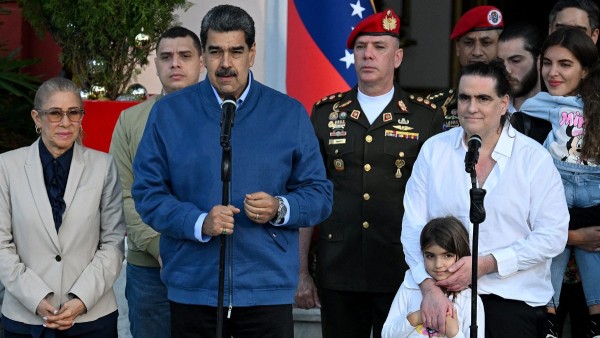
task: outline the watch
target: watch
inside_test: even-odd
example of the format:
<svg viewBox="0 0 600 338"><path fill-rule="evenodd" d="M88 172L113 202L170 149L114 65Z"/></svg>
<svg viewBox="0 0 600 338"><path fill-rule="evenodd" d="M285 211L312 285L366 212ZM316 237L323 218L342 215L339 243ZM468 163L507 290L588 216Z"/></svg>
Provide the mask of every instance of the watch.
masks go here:
<svg viewBox="0 0 600 338"><path fill-rule="evenodd" d="M275 225L283 223L284 220L287 213L287 208L282 198L278 196L274 197L277 199L279 204L276 215L275 215L271 221Z"/></svg>

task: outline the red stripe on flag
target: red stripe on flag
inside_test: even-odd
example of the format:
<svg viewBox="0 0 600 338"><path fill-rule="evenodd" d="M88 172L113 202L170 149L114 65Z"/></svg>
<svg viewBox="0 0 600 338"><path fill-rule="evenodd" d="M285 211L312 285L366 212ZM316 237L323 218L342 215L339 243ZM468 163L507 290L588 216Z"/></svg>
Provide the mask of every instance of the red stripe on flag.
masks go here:
<svg viewBox="0 0 600 338"><path fill-rule="evenodd" d="M329 62L326 57L315 43L306 29L300 18L295 6L293 0L288 0L287 56L286 79L286 84L287 94L299 100L306 108L310 113L314 103L323 97L330 94L338 92L346 91L350 89L346 82Z"/></svg>

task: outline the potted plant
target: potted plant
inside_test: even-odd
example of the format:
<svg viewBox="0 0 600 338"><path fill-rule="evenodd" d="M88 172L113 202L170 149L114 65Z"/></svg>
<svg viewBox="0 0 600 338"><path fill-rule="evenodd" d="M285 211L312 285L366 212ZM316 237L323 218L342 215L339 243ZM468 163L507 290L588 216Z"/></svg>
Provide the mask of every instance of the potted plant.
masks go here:
<svg viewBox="0 0 600 338"><path fill-rule="evenodd" d="M64 0L18 0L24 18L29 21L39 34L49 32L62 50L60 60L66 73L70 74L74 82L83 88L88 89L94 88L92 94L114 100L125 91L131 80L132 76L148 63L148 56L155 47L156 41L162 32L176 23L176 15L172 13L177 9L187 10L191 5L187 0L81 0L64 2Z"/></svg>

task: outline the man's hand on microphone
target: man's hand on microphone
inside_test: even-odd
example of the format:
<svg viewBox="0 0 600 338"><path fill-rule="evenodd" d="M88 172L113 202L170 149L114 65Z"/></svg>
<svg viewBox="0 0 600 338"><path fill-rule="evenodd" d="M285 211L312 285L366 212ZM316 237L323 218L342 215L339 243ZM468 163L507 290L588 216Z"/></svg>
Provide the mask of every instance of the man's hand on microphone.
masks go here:
<svg viewBox="0 0 600 338"><path fill-rule="evenodd" d="M244 209L247 216L249 218L255 222L261 224L267 223L276 216L278 209L279 205L279 201L274 197L264 192L254 192L256 193L246 194L244 202Z"/></svg>

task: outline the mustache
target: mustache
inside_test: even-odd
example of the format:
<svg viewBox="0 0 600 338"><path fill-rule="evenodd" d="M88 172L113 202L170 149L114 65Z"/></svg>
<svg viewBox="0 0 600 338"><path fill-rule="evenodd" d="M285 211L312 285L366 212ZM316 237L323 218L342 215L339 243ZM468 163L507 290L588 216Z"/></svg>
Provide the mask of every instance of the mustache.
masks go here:
<svg viewBox="0 0 600 338"><path fill-rule="evenodd" d="M216 71L216 75L217 77L230 76L237 76L237 74L235 70L231 68L221 68Z"/></svg>

